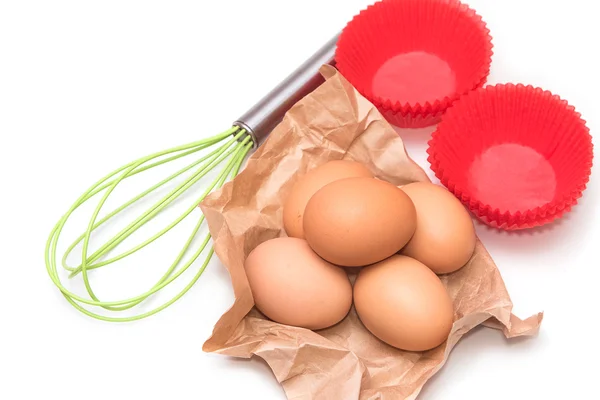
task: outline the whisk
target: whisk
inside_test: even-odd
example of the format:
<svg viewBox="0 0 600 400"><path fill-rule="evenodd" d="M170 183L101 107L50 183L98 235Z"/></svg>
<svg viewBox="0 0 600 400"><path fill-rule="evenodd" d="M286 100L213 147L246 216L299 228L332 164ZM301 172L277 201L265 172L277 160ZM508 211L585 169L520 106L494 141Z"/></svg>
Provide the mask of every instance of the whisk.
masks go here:
<svg viewBox="0 0 600 400"><path fill-rule="evenodd" d="M247 156L271 131L281 120L283 116L296 102L319 86L322 81L318 69L325 64L334 64L334 57L338 34L246 113L232 124L231 128L215 136L155 153L131 162L106 175L79 197L53 228L47 241L45 251L45 261L48 274L67 301L78 310L91 317L104 321L121 322L139 320L157 313L176 302L193 286L203 273L214 253L212 246L195 274L182 290L168 301L149 311L129 316L117 316L100 314L89 309L95 307L111 312L120 312L134 308L176 280L190 268L210 244L210 233L205 237L189 259L183 262L205 220L198 206L210 192L219 188L227 181L238 174ZM87 272L114 264L151 245L189 216L198 219L188 238L167 270L149 290L128 299L113 301L102 301L95 295ZM204 154L189 165L175 172L100 218L99 214L113 191L126 180L143 172L197 153ZM200 180L219 167L221 168L216 177L182 214L148 239L117 255L112 255L117 246L170 206ZM171 190L125 227L90 254L89 250L92 233L115 218L152 193L168 185L187 172L191 174L175 186ZM66 223L75 211L90 199L100 197L93 211L86 230L68 248L58 262L58 241ZM73 293L64 286L59 275L59 262L69 274L69 279L81 275L88 298ZM69 266L66 260L79 244L82 248L81 260L78 266Z"/></svg>

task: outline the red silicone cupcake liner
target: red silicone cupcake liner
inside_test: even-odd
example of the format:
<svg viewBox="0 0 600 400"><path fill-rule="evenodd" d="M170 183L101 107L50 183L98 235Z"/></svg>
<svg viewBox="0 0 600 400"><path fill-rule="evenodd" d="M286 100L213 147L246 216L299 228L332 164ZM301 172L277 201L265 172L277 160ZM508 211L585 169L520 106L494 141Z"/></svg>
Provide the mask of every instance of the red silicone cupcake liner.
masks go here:
<svg viewBox="0 0 600 400"><path fill-rule="evenodd" d="M390 123L402 127L416 128L436 124L447 108L462 95L484 84L490 71L492 48L491 38L485 24L476 12L457 0L383 0L369 7L356 16L343 30L338 41L336 53L337 68L354 87L377 107Z"/></svg>
<svg viewBox="0 0 600 400"><path fill-rule="evenodd" d="M585 190L591 171L593 156L593 146L590 134L585 122L573 107L559 97L541 89L530 86L507 84L479 89L464 96L447 111L429 143L428 153L431 167L438 179L452 192L482 221L491 226L506 230L515 230L539 226L552 222L571 210Z"/></svg>

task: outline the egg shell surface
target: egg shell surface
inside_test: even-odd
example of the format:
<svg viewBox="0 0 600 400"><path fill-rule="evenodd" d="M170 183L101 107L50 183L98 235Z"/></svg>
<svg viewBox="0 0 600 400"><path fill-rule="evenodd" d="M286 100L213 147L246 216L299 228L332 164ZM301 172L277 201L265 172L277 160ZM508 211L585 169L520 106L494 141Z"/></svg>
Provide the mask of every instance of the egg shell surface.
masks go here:
<svg viewBox="0 0 600 400"><path fill-rule="evenodd" d="M321 258L313 252L305 240L296 238L283 237L269 240L256 247L245 260L245 269L256 307L269 318L278 323L315 330L326 328L336 324L348 314L352 304L352 287L345 271Z"/></svg>
<svg viewBox="0 0 600 400"><path fill-rule="evenodd" d="M337 180L353 177L371 177L373 176L366 166L360 163L349 160L332 160L308 172L297 181L292 188L284 203L283 210L283 218L284 228L288 236L300 238L304 238L303 221L303 217L306 206L311 197L320 189L326 185Z"/></svg>
<svg viewBox="0 0 600 400"><path fill-rule="evenodd" d="M463 267L470 259L474 252L477 238L473 222L469 213L462 204L453 194L443 187L429 183L419 182L403 186L402 190L410 197L416 209L417 217L416 231L407 246L402 250L402 254L417 259L438 274L446 274L454 272Z"/></svg>
<svg viewBox="0 0 600 400"><path fill-rule="evenodd" d="M416 212L411 200L403 191L392 184L381 180L369 178L348 178L330 183L315 193L308 203L304 215L304 229L306 239L313 250L327 261L337 265L349 267L358 267L378 262L400 251L413 235L416 228Z"/></svg>
<svg viewBox="0 0 600 400"><path fill-rule="evenodd" d="M426 351L439 346L447 339L453 324L453 304L439 277L427 267L418 261L405 256L395 255L379 263L363 268L354 283L354 301L357 313L364 326L379 339L392 346L406 351Z"/></svg>

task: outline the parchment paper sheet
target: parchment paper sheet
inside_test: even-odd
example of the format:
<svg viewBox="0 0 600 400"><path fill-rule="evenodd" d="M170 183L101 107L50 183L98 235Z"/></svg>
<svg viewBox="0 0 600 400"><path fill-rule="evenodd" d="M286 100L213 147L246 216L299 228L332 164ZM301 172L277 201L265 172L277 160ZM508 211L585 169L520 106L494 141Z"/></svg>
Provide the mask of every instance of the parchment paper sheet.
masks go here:
<svg viewBox="0 0 600 400"><path fill-rule="evenodd" d="M266 361L285 390L288 399L301 400L390 400L415 399L426 381L443 366L451 350L464 334L481 323L503 330L507 338L536 334L543 317L541 313L523 321L512 314L512 304L498 269L482 244L478 243L474 256L464 268L442 279L454 302L455 322L447 342L434 350L418 353L400 351L380 342L364 328L353 310L339 325L318 332L282 325L268 320L255 309L243 264L250 251L263 241L285 235L282 225L282 203L296 180L310 169L333 159L352 159L365 164L380 178L398 185L429 180L424 171L408 157L401 139L372 104L365 99L332 67L324 66L321 71L327 81L294 106L266 141L253 155L240 175L211 195L201 205L213 238L216 253L229 271L236 299L234 305L217 322L212 336L204 344L204 351L245 358L257 355Z"/></svg>

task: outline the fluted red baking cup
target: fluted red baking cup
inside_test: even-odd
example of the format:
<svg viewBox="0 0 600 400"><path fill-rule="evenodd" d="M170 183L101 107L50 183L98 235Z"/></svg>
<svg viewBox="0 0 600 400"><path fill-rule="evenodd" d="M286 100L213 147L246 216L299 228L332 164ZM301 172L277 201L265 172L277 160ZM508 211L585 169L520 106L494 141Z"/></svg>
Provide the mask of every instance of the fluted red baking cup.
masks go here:
<svg viewBox="0 0 600 400"><path fill-rule="evenodd" d="M490 71L492 51L491 37L484 21L474 10L456 0L382 0L360 12L343 30L338 41L336 53L337 68L353 85L360 93L376 105L389 122L397 126L414 128L432 125L438 122L444 111L460 96L484 84Z"/></svg>
<svg viewBox="0 0 600 400"><path fill-rule="evenodd" d="M538 88L522 85L502 84L479 89L464 96L447 111L429 143L428 154L431 167L438 179L452 192L483 222L491 226L506 230L524 229L544 225L561 217L575 205L585 189L591 173L593 158L593 146L591 136L585 122L574 108L558 96Z"/></svg>

